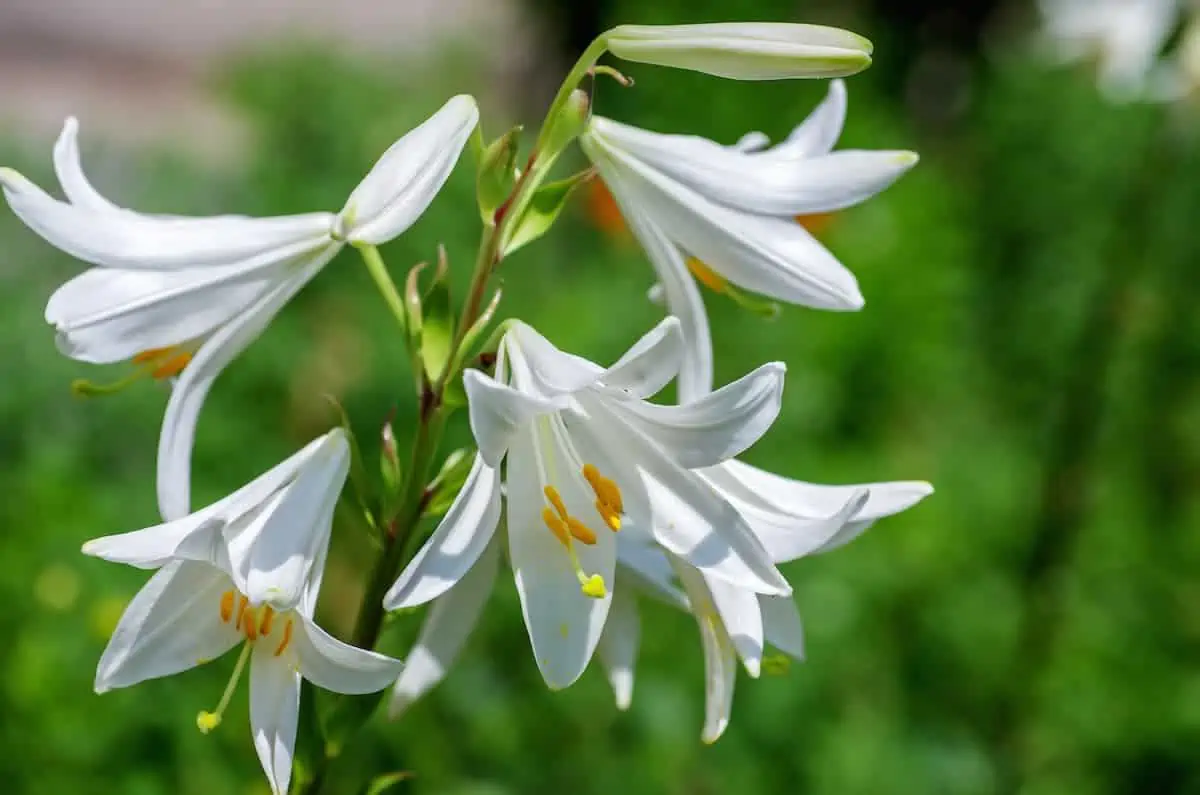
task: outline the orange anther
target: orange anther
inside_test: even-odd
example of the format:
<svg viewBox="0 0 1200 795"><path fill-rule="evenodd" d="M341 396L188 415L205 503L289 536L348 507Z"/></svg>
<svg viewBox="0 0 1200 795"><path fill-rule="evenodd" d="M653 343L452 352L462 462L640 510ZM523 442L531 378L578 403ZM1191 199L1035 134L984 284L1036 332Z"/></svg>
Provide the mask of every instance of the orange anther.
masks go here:
<svg viewBox="0 0 1200 795"><path fill-rule="evenodd" d="M569 548L571 542L569 532L566 523L548 507L547 507L543 509L542 517L545 524L561 543Z"/></svg>
<svg viewBox="0 0 1200 795"><path fill-rule="evenodd" d="M263 606L263 614L259 626L259 634L265 636L270 634L275 611L269 605Z"/></svg>
<svg viewBox="0 0 1200 795"><path fill-rule="evenodd" d="M248 598L244 596L241 596L238 604L236 617L235 626L239 628L242 626L244 615L249 604Z"/></svg>
<svg viewBox="0 0 1200 795"><path fill-rule="evenodd" d="M291 641L293 628L293 622L290 618L284 626L282 638L274 652L275 657L281 656L288 647Z"/></svg>
<svg viewBox="0 0 1200 795"><path fill-rule="evenodd" d="M710 269L705 263L694 257L688 257L685 264L699 282L715 292L719 293L724 292L727 283L724 278Z"/></svg>
<svg viewBox="0 0 1200 795"><path fill-rule="evenodd" d="M256 640L259 634L257 616L257 610L251 609L245 612L242 624L242 629L246 639L252 642Z"/></svg>
<svg viewBox="0 0 1200 795"><path fill-rule="evenodd" d="M571 534L574 538L587 545L595 545L597 538L595 532L590 529L577 519L573 517L568 517L567 522L567 526Z"/></svg>
<svg viewBox="0 0 1200 795"><path fill-rule="evenodd" d="M232 617L233 613L235 598L235 592L229 589L222 594L219 605L219 614L223 623L229 623Z"/></svg>
<svg viewBox="0 0 1200 795"><path fill-rule="evenodd" d="M151 371L151 375L156 379L161 379L175 376L182 372L190 362L192 358L192 354L187 352L180 352L162 361Z"/></svg>
<svg viewBox="0 0 1200 795"><path fill-rule="evenodd" d="M556 488L552 486L546 485L543 490L546 497L554 507L558 515L565 521L569 514L563 501Z"/></svg>

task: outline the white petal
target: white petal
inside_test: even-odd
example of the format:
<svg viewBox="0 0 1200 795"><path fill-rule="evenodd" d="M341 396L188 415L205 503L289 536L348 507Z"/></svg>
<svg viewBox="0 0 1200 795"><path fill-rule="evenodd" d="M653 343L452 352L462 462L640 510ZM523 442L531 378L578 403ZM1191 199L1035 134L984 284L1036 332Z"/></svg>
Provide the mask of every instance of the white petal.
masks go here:
<svg viewBox="0 0 1200 795"><path fill-rule="evenodd" d="M706 683L705 720L701 741L712 744L721 736L729 722L736 678L737 659L735 649L717 613L704 579L697 570L673 558L672 562L693 606L693 612L698 624L705 661Z"/></svg>
<svg viewBox="0 0 1200 795"><path fill-rule="evenodd" d="M750 213L786 217L802 214L833 211L857 204L887 188L918 161L912 152L847 150L813 156L791 153L786 144L766 152L746 152L695 136L661 134L596 116L590 124L595 135L645 169L657 173L720 205Z"/></svg>
<svg viewBox="0 0 1200 795"><path fill-rule="evenodd" d="M75 257L91 264L113 268L167 270L185 268L228 265L261 257L278 260L276 252L301 244L310 249L318 248L328 241L333 215L324 213L266 218L251 218L236 216L200 217L168 217L145 215L129 211L103 212L55 200L27 179L11 169L0 169L0 184L12 210L28 226L54 246Z"/></svg>
<svg viewBox="0 0 1200 795"><path fill-rule="evenodd" d="M393 610L420 605L442 595L468 574L493 538L500 514L499 472L484 463L482 457L477 455L463 487L433 534L405 569L384 597L384 608Z"/></svg>
<svg viewBox="0 0 1200 795"><path fill-rule="evenodd" d="M677 464L688 469L711 466L732 458L749 448L769 429L779 414L786 369L784 364L778 362L767 364L716 391L682 405L660 405L637 401L624 402L614 406L634 429L653 441Z"/></svg>
<svg viewBox="0 0 1200 795"><path fill-rule="evenodd" d="M340 247L334 243L303 264L297 263L295 273L244 311L241 315L217 331L200 349L176 382L167 405L159 441L157 485L160 511L165 519L175 519L188 514L190 505L190 460L197 419L204 400L215 379L226 366L259 335L288 300L306 284L338 251Z"/></svg>
<svg viewBox="0 0 1200 795"><path fill-rule="evenodd" d="M589 131L579 141L615 194L623 192L622 206L636 206L678 246L705 263L709 268L735 284L782 301L830 310L853 310L861 308L863 300L854 277L819 242L793 220L754 215L715 203L692 189L651 168L612 145L603 137Z"/></svg>
<svg viewBox="0 0 1200 795"><path fill-rule="evenodd" d="M625 585L635 585L644 593L679 609L690 610L686 596L676 587L673 571L664 552L654 542L651 536L647 542L633 541L635 525L623 526L618 541L618 575Z"/></svg>
<svg viewBox="0 0 1200 795"><path fill-rule="evenodd" d="M315 562L323 556L330 539L333 512L350 467L350 449L343 430L338 428L325 435L293 480L281 491L281 498L241 541L246 545L246 556L233 564L245 577L244 593L254 605L268 603L278 610L294 609L299 604Z"/></svg>
<svg viewBox="0 0 1200 795"><path fill-rule="evenodd" d="M510 387L474 369L468 369L463 374L464 386L468 401L469 423L482 460L490 467L496 468L511 444L515 435L537 417L557 410L559 406L551 401Z"/></svg>
<svg viewBox="0 0 1200 795"><path fill-rule="evenodd" d="M274 795L287 795L291 777L292 764L298 724L301 677L281 658L275 658L263 653L255 653L250 665L250 721L255 748Z"/></svg>
<svg viewBox="0 0 1200 795"><path fill-rule="evenodd" d="M645 335L602 375L604 386L620 389L637 398L647 398L661 391L678 373L683 353L683 340L679 319L669 316Z"/></svg>
<svg viewBox="0 0 1200 795"><path fill-rule="evenodd" d="M779 650L799 660L804 659L804 644L802 622L796 605L791 597L759 596L759 602L766 641Z"/></svg>
<svg viewBox="0 0 1200 795"><path fill-rule="evenodd" d="M653 536L666 548L706 572L760 593L789 594L791 588L771 562L767 551L735 509L698 475L682 468L646 438L628 426L596 398L586 397L581 400L604 435L598 439L607 447L612 458L634 468L646 492L651 516L646 525L652 527Z"/></svg>
<svg viewBox="0 0 1200 795"><path fill-rule="evenodd" d="M276 268L260 268L248 271L240 265L218 267L161 271L91 268L68 282L53 294L45 310L46 319L57 328L59 351L74 359L94 363L126 361L142 351L184 344L201 338L229 320L280 281Z"/></svg>
<svg viewBox="0 0 1200 795"><path fill-rule="evenodd" d="M362 649L340 641L327 633L308 617L293 613L296 623L292 642L300 672L303 677L319 687L333 692L356 695L376 692L389 686L400 674L404 666L402 662L376 652ZM256 652L265 655L270 651Z"/></svg>
<svg viewBox="0 0 1200 795"><path fill-rule="evenodd" d="M187 561L175 561L161 568L134 597L123 614L99 662L94 687L98 693L181 672L220 656L237 644L243 637L233 626L220 621L221 595L234 586L225 574L210 565Z"/></svg>
<svg viewBox="0 0 1200 795"><path fill-rule="evenodd" d="M764 622L759 605L759 594L715 578L705 577L705 582L717 613L732 643L749 675L756 678L760 675L764 638ZM790 599L790 597L772 597L779 599Z"/></svg>
<svg viewBox="0 0 1200 795"><path fill-rule="evenodd" d="M839 28L785 23L712 23L674 26L620 25L605 34L609 52L626 60L698 71L722 77L744 80L768 80L805 77L827 77L854 74L870 65L871 42Z"/></svg>
<svg viewBox="0 0 1200 795"><path fill-rule="evenodd" d="M389 715L394 719L442 680L458 655L477 622L493 586L500 558L500 541L494 537L475 563L456 585L432 604L426 617L415 645L409 650L403 671L396 682L389 706Z"/></svg>
<svg viewBox="0 0 1200 795"><path fill-rule="evenodd" d="M338 220L349 227L347 236L351 241L378 245L392 239L407 230L424 212L448 178L478 121L478 108L472 96L460 95L452 98L434 115L393 144L383 155L351 195Z"/></svg>
<svg viewBox="0 0 1200 795"><path fill-rule="evenodd" d="M631 704L634 682L634 669L640 638L640 621L636 600L631 589L623 586L615 589L611 610L598 646L597 652L605 668L609 682L614 692L617 709L627 710Z"/></svg>
<svg viewBox="0 0 1200 795"><path fill-rule="evenodd" d="M174 559L202 561L215 566L220 564L219 548L223 540L221 534L224 524L221 520L211 518L196 520L194 514L182 519L127 533L103 537L87 541L82 548L83 553L112 562L123 563L142 568L159 568Z"/></svg>
<svg viewBox="0 0 1200 795"><path fill-rule="evenodd" d="M713 373L713 353L707 313L699 290L687 267L680 251L649 218L627 203L619 187L610 183L610 189L633 233L645 250L661 284L668 310L679 319L684 346L678 382L679 397L686 400L711 392Z"/></svg>
<svg viewBox="0 0 1200 795"><path fill-rule="evenodd" d="M602 368L581 357L562 351L534 329L526 324L517 321L504 336L504 344L508 351L513 385L522 391L549 400L559 399L594 384L604 373Z"/></svg>
<svg viewBox="0 0 1200 795"><path fill-rule="evenodd" d="M805 158L823 155L832 151L843 129L847 110L847 93L845 83L841 78L830 81L829 89L825 98L818 106L800 125L795 128L786 140L771 150L773 154L799 158Z"/></svg>
<svg viewBox="0 0 1200 795"><path fill-rule="evenodd" d="M569 686L581 675L596 648L611 603L616 553L614 536L605 526L582 519L594 514L594 498L580 475L582 465L567 447L562 430L555 427L553 418L541 418L528 430L517 435L507 461L507 509L510 559L536 662L548 686L556 690ZM607 586L604 598L594 598L584 595L565 548L545 525L541 515L546 502L542 487L552 483L558 490L569 512L589 525L597 535L596 545L573 544L587 575L599 575Z"/></svg>
<svg viewBox="0 0 1200 795"><path fill-rule="evenodd" d="M733 146L735 150L746 153L760 151L769 146L770 140L766 134L760 131L752 131L742 136Z"/></svg>
<svg viewBox="0 0 1200 795"><path fill-rule="evenodd" d="M97 192L83 172L77 143L78 123L74 117L70 117L66 120L54 149L54 161L56 174L62 188L70 203L79 207L99 212L111 211L118 212L122 209L111 203Z"/></svg>

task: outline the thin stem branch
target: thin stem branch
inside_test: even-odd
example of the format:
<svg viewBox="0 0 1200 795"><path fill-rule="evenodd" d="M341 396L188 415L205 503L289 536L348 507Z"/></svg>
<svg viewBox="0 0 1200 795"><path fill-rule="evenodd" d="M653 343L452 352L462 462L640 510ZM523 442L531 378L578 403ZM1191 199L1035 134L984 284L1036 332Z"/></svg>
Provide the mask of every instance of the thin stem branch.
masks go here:
<svg viewBox="0 0 1200 795"><path fill-rule="evenodd" d="M367 268L381 295L403 331L407 335L407 322L404 301L391 277L383 260L376 246L368 244L357 244L356 247L360 253Z"/></svg>

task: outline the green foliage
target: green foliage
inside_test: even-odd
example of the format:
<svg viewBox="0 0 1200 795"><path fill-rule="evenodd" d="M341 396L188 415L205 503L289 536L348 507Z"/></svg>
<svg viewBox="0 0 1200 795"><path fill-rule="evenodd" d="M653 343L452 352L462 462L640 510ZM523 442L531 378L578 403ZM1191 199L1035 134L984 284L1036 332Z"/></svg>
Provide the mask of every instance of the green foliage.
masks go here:
<svg viewBox="0 0 1200 795"><path fill-rule="evenodd" d="M598 669L564 693L547 692L533 663L513 587L504 573L478 630L448 681L391 725L376 713L371 732L343 749L329 780L361 783L364 771L401 770L388 793L792 793L854 795L1003 793L1014 768L1032 794L1200 793L1200 688L1196 578L1200 558L1200 288L1195 210L1200 204L1200 151L1189 124L1150 108L1105 106L1081 77L1014 61L982 75L960 129L932 134L910 120L899 96L881 94L871 73L852 79L845 147L918 149L923 163L883 196L832 217L819 234L860 279L868 308L848 316L787 307L767 323L726 300L710 300L720 384L771 358L790 365L783 415L747 461L819 483L928 478L939 492L911 513L888 520L845 549L787 567L807 622L809 661L758 681L740 677L732 727L713 748L699 744L703 690L701 651L691 618L648 603L633 708L618 714ZM0 483L4 524L0 666L0 777L9 793L236 795L267 792L248 736L245 698L236 698L220 730L202 738L193 717L215 703L233 660L99 697L90 692L94 665L119 612L146 574L81 557L80 541L157 522L153 483L155 441L166 392L144 382L116 396L82 402L69 394L70 380L94 369L58 357L40 315L46 296L78 267L0 213L10 277L0 296L0 358L8 369L0 395ZM317 52L250 63L227 84L259 134L244 173L223 179L147 153L97 172L97 182L120 202L153 211L270 213L334 209L389 141L469 84L432 67L411 85ZM229 492L337 421L323 395L338 397L368 447L389 415L404 452L417 408L404 346L353 251L333 262L214 387L199 427L194 464L198 505ZM611 362L661 314L644 296L653 275L633 242L598 230L583 189L549 235L503 262L504 313L545 329L564 349ZM689 131L729 143L753 128L781 138L822 96L822 83L743 84L629 64L636 89L599 89L598 112L664 131ZM463 164L423 220L381 251L395 273L446 243L454 295L461 295L479 228L471 169ZM363 533L338 526L320 616L333 633L346 636L373 548ZM787 18L793 3L623 3L613 12L635 22L686 22L711 17ZM1062 449L1062 417L1099 406L1081 457ZM48 148L0 145L2 161L44 178ZM417 615L391 621L385 649L402 655L416 632ZM1084 363L1104 364L1074 402L1065 400ZM470 443L461 411L442 453ZM1061 493L1081 494L1080 510L1056 508ZM1033 553L1061 533L1048 564ZM1047 511L1074 524L1042 527ZM1095 324L1097 302L1114 309Z"/></svg>

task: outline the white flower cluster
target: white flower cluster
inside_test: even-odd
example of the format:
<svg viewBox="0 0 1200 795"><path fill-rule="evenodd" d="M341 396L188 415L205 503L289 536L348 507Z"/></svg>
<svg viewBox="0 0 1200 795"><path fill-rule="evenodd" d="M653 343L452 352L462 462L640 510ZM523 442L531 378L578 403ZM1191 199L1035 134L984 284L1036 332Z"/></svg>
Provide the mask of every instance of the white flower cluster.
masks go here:
<svg viewBox="0 0 1200 795"><path fill-rule="evenodd" d="M778 564L843 546L876 520L906 509L932 492L923 481L827 487L786 479L736 460L771 427L780 409L786 367L771 362L714 391L710 330L696 280L715 290L741 288L792 304L835 310L858 310L864 303L854 276L793 218L852 206L885 189L917 161L911 152L833 150L846 114L846 88L838 79L819 108L776 147L758 132L729 147L698 137L654 133L588 113L573 134L612 193L657 273L670 315L607 369L563 351L525 323L510 321L485 369L461 370L477 452L464 484L426 544L377 593L387 610L431 605L406 663L335 640L313 621L335 510L350 468L351 440L336 428L228 497L194 512L190 503L191 451L201 405L218 374L346 244L372 250L410 227L434 199L478 126L476 102L459 95L388 149L339 211L273 218L168 216L137 213L103 199L83 175L72 118L55 146L54 163L65 200L55 199L11 169L0 169L0 183L10 207L37 235L91 267L54 292L45 311L63 353L84 363L130 362L131 376L172 383L158 450L157 489L163 524L86 543L86 554L155 571L124 613L96 671L97 692L177 673L241 647L232 679L214 710L199 713L201 731L215 729L248 662L254 744L275 794L288 792L297 735L301 679L342 694L370 693L394 684L393 715L441 680L479 617L503 557L510 563L537 666L552 689L572 685L598 650L622 709L630 704L639 631L637 598L648 595L690 612L698 622L708 671L705 741L715 741L729 721L737 659L758 677L767 644L792 657L803 657L800 617ZM589 68L604 50L628 60L697 70L735 79L837 77L867 66L870 43L846 31L802 25L717 24L662 28L623 25L603 35L580 63ZM532 165L513 179L510 214L520 214L543 171ZM497 228L482 282L517 234ZM438 411L441 384L461 373L452 367L447 377L423 382L428 404ZM648 401L678 376L679 403L671 406ZM421 495L429 484L416 482L404 492Z"/></svg>

